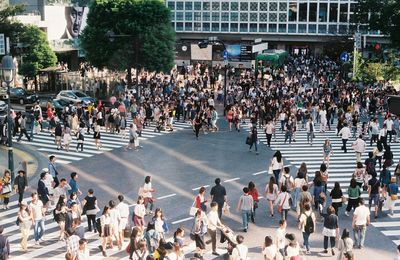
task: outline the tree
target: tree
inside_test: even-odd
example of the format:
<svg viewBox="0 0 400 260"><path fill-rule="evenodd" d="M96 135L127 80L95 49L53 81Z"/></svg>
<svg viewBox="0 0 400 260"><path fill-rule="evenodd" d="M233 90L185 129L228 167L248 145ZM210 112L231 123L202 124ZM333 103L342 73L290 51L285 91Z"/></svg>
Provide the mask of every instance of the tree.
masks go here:
<svg viewBox="0 0 400 260"><path fill-rule="evenodd" d="M0 10L0 33L3 33L5 36L10 38L10 43L12 44L16 42L19 36L22 32L24 27L23 24L12 19L11 20L12 17L21 13L25 10L23 5L15 5L13 6L7 6ZM11 54L14 55L14 51L13 48L10 48Z"/></svg>
<svg viewBox="0 0 400 260"><path fill-rule="evenodd" d="M36 74L37 76L39 70L47 67L56 66L57 58L55 54L51 49L47 40L46 34L39 28L36 26L30 25L24 27L23 31L19 37L19 41L23 43L26 47L26 50L21 54L22 58L22 61L19 68L19 73L27 77L36 79ZM35 85L37 84L35 79Z"/></svg>
<svg viewBox="0 0 400 260"><path fill-rule="evenodd" d="M358 22L362 24L368 24L371 30L378 30L382 31L386 35L390 36L393 46L400 47L400 33L399 35L400 27L400 1L396 0L360 0L358 5L357 18Z"/></svg>
<svg viewBox="0 0 400 260"><path fill-rule="evenodd" d="M128 83L131 83L130 68L145 69L151 71L168 71L173 67L174 55L175 34L171 25L170 10L164 5L164 1L156 0L93 0L89 6L90 10L87 20L87 24L81 36L81 40L82 46L86 53L86 57L91 64L99 68L106 67L111 69L122 70L128 69ZM111 38L106 33L112 31L117 35Z"/></svg>

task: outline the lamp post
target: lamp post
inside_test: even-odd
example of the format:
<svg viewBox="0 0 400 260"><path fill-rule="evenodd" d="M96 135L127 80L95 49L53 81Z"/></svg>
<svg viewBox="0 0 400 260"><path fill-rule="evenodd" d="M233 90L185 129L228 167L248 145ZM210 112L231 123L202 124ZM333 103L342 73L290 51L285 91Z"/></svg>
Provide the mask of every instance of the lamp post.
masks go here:
<svg viewBox="0 0 400 260"><path fill-rule="evenodd" d="M15 67L12 56L8 55L7 55L2 58L1 65L1 72L3 81L7 84L7 93L8 97L7 104L7 121L8 127L7 125L8 133L8 167L11 172L11 180L13 183L14 179L14 168L13 151L12 130L11 128L12 124L12 120L10 112L10 85L14 78L15 74Z"/></svg>

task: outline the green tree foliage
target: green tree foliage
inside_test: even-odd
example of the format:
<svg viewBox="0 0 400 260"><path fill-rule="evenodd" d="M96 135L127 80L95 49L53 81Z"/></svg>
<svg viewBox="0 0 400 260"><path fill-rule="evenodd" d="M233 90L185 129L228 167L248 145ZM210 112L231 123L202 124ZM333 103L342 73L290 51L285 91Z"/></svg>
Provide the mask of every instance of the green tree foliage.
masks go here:
<svg viewBox="0 0 400 260"><path fill-rule="evenodd" d="M15 43L22 32L24 27L23 24L12 19L10 18L21 13L24 11L24 6L20 5L15 5L13 6L5 6L4 8L0 9L0 33L3 33L5 36L10 38L10 43ZM13 50L11 47L11 54L13 54L14 56Z"/></svg>
<svg viewBox="0 0 400 260"><path fill-rule="evenodd" d="M27 50L22 54L22 64L20 64L19 72L20 74L31 78L36 76L39 70L48 67L55 66L57 59L56 55L51 49L47 40L46 34L42 30L36 26L25 26L24 29L19 38L19 41L23 43L27 46Z"/></svg>
<svg viewBox="0 0 400 260"><path fill-rule="evenodd" d="M164 1L156 0L93 0L90 5L90 11L88 15L87 24L81 36L81 42L86 54L87 59L96 67L107 67L112 69L123 70L129 68L142 68L152 71L168 71L173 67L174 54L175 34L171 25L170 12L168 8L164 5ZM108 31L113 31L117 37L110 39L107 35ZM118 37L118 35L125 35L125 37Z"/></svg>
<svg viewBox="0 0 400 260"><path fill-rule="evenodd" d="M390 36L392 43L395 47L400 47L400 0L360 0L359 2L357 15L358 22L370 25L369 26L371 30L379 30L386 34ZM369 21L368 18L369 14L370 16Z"/></svg>

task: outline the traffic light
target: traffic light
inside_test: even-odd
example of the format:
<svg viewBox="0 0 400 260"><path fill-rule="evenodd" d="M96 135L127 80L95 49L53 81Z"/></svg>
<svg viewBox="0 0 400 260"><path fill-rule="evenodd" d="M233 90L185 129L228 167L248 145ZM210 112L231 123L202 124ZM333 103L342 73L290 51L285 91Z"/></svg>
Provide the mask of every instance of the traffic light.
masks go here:
<svg viewBox="0 0 400 260"><path fill-rule="evenodd" d="M198 44L198 47L201 49L207 48L209 43L208 40L202 40L204 41L200 41Z"/></svg>
<svg viewBox="0 0 400 260"><path fill-rule="evenodd" d="M398 116L400 116L400 96L389 96L388 101L389 112Z"/></svg>

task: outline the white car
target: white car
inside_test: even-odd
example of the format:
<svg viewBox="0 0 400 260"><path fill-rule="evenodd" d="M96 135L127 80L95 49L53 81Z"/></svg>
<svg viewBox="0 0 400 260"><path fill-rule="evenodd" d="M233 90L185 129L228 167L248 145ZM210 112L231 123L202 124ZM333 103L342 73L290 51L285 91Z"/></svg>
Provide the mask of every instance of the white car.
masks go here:
<svg viewBox="0 0 400 260"><path fill-rule="evenodd" d="M84 105L86 105L92 102L93 103L95 103L96 99L89 96L88 96L82 92L75 90L64 90L59 92L56 98L57 99L66 100L64 101L72 102L75 104L79 102L83 104Z"/></svg>

